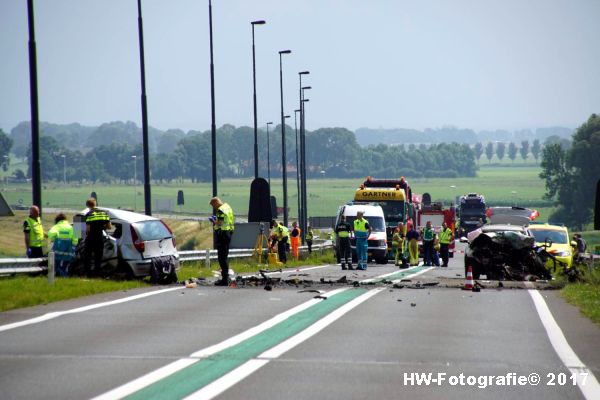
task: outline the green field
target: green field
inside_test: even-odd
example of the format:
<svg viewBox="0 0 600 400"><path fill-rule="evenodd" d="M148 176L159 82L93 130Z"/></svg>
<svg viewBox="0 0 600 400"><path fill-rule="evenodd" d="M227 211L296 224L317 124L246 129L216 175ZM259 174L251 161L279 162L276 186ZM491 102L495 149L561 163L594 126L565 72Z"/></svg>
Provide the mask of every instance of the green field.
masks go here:
<svg viewBox="0 0 600 400"><path fill-rule="evenodd" d="M476 178L426 178L409 180L414 193L429 192L434 200L441 200L448 203L457 196L471 192L483 193L486 197L489 205L516 205L531 206L541 211L543 216L549 212L542 207L549 205L541 199L544 193L544 183L538 176L540 168L536 165L507 167L497 165L488 167L483 162ZM135 204L137 210L143 210L144 202L143 186L139 182L137 186L121 184L109 185L85 185L68 183L65 189L61 183L52 182L43 185L42 196L44 207L54 207L72 209L84 208L84 203L92 191L97 192L99 203L104 206L133 209ZM313 216L333 216L339 206L353 198L354 191L364 179L312 179L307 182L309 214ZM212 191L211 183L191 183L187 181L183 183L161 184L153 184L151 188L153 201L170 201L173 211L200 213L210 213L209 201ZM230 203L238 215L247 215L251 179L227 179L218 182L218 194L226 201ZM9 204L22 204L26 206L31 203L31 184L10 184L3 192ZM297 216L297 196L295 174L290 174L288 181L288 199L291 219ZM278 206L282 206L282 187L281 180L272 179L272 195L277 196ZM176 203L178 189L184 191L185 205L180 208ZM153 211L160 209L153 202Z"/></svg>

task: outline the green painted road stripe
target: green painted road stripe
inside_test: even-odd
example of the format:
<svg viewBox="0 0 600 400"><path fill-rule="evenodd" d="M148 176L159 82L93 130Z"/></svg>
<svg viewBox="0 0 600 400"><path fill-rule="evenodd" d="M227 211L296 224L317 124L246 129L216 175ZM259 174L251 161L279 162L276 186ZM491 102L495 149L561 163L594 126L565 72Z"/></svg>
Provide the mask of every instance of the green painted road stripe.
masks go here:
<svg viewBox="0 0 600 400"><path fill-rule="evenodd" d="M374 278L367 280L366 284L373 284L380 283L384 281L390 281L394 280L401 279L407 276L419 273L431 267L425 266L414 267L406 270L401 270L396 272L396 273L379 278Z"/></svg>
<svg viewBox="0 0 600 400"><path fill-rule="evenodd" d="M217 353L167 377L125 398L128 399L180 399L198 390L267 350L300 332L328 314L367 291L359 288L347 290L332 296L256 335L239 344Z"/></svg>

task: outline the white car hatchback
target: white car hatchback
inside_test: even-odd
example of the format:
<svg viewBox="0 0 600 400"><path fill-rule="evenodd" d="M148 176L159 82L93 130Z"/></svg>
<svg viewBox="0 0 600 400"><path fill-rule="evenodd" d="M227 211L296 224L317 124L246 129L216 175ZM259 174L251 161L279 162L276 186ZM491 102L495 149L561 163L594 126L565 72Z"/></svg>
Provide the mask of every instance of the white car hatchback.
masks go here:
<svg viewBox="0 0 600 400"><path fill-rule="evenodd" d="M166 284L178 281L176 273L180 266L179 255L177 251L175 237L172 231L165 222L158 218L138 213L117 209L98 207L98 209L107 213L110 219L112 227L106 233L105 239L102 270L107 274L113 271L129 277L141 277L150 276L152 282ZM86 209L74 216L74 230L79 237L85 240L85 214L90 210ZM78 251L80 262L83 249L81 242Z"/></svg>

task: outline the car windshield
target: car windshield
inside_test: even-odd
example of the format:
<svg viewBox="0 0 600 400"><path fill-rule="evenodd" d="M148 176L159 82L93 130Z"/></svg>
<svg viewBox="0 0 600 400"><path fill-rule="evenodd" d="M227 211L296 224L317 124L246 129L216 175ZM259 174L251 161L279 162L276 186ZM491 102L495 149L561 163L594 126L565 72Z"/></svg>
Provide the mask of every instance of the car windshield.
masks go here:
<svg viewBox="0 0 600 400"><path fill-rule="evenodd" d="M368 222L373 231L380 232L384 232L385 228L384 219L381 217L369 216L365 216L365 218ZM357 218L354 216L347 216L347 222L352 226L354 226L354 220Z"/></svg>
<svg viewBox="0 0 600 400"><path fill-rule="evenodd" d="M560 244L568 244L567 235L564 231L547 230L543 230L533 229L531 231L535 238L536 242L541 243L545 242L550 239L553 243Z"/></svg>
<svg viewBox="0 0 600 400"><path fill-rule="evenodd" d="M140 239L145 241L158 240L172 237L172 235L167 228L163 222L159 220L151 220L134 223L132 224L135 229L140 237Z"/></svg>

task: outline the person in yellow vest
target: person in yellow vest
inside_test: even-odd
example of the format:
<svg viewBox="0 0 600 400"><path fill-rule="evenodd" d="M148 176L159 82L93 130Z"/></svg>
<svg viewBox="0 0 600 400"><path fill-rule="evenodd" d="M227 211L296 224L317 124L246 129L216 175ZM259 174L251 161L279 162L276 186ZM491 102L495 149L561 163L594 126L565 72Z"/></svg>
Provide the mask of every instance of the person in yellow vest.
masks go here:
<svg viewBox="0 0 600 400"><path fill-rule="evenodd" d="M30 207L28 218L23 223L24 240L26 252L28 258L38 258L43 257L43 252L44 238L48 236L44 232L42 223L41 221L39 207L35 205Z"/></svg>
<svg viewBox="0 0 600 400"><path fill-rule="evenodd" d="M411 225L406 237L408 243L409 257L409 264L412 266L417 266L419 263L419 256L418 241L420 236L418 231L415 229L414 225Z"/></svg>
<svg viewBox="0 0 600 400"><path fill-rule="evenodd" d="M395 229L392 238L392 246L395 253L395 266L406 266L406 260L405 253L406 247L405 228L403 223L399 222L397 227Z"/></svg>
<svg viewBox="0 0 600 400"><path fill-rule="evenodd" d="M448 227L445 221L442 225L442 228L439 235L440 253L442 261L442 267L448 267L449 255L449 244L453 239L453 235L452 230Z"/></svg>
<svg viewBox="0 0 600 400"><path fill-rule="evenodd" d="M286 253L289 235L289 229L282 224L274 220L273 223L274 229L273 227L273 232L275 236L277 241L277 245L278 255L279 261L285 264L287 262L287 258Z"/></svg>
<svg viewBox="0 0 600 400"><path fill-rule="evenodd" d="M358 264L357 269L362 270L367 270L368 252L368 238L371 233L371 228L367 221L364 217L364 211L358 211L357 216L354 222L354 234L356 242L356 249Z"/></svg>
<svg viewBox="0 0 600 400"><path fill-rule="evenodd" d="M308 249L309 254L312 253L312 247L314 236L313 230L311 226L310 225L307 229L306 236L305 234L305 239Z"/></svg>
<svg viewBox="0 0 600 400"><path fill-rule="evenodd" d="M290 235L290 241L292 254L295 260L299 260L299 252L301 233L301 229L298 227L297 222L294 221L292 224L292 229Z"/></svg>
<svg viewBox="0 0 600 400"><path fill-rule="evenodd" d="M111 228L110 219L107 213L97 208L96 198L91 197L86 201L86 205L89 210L85 216L86 230L86 235L84 245L84 267L87 276L100 275L104 252L104 236L105 230Z"/></svg>
<svg viewBox="0 0 600 400"><path fill-rule="evenodd" d="M68 276L68 270L70 264L74 258L75 251L74 250L78 240L75 238L72 225L68 222L66 216L62 213L58 213L55 218L55 224L48 232L49 245L54 253L55 255L55 269L57 276Z"/></svg>
<svg viewBox="0 0 600 400"><path fill-rule="evenodd" d="M218 259L221 271L221 279L215 282L216 286L229 286L229 267L228 260L229 248L234 230L235 217L232 207L224 202L218 197L213 197L209 203L216 211L216 215L211 218L216 238L215 242L218 255Z"/></svg>
<svg viewBox="0 0 600 400"><path fill-rule="evenodd" d="M342 270L347 270L345 269L353 270L352 263L352 254L350 240L350 234L353 229L351 225L346 221L346 216L342 214L338 223L335 228L335 231L338 237L337 246L340 261Z"/></svg>

